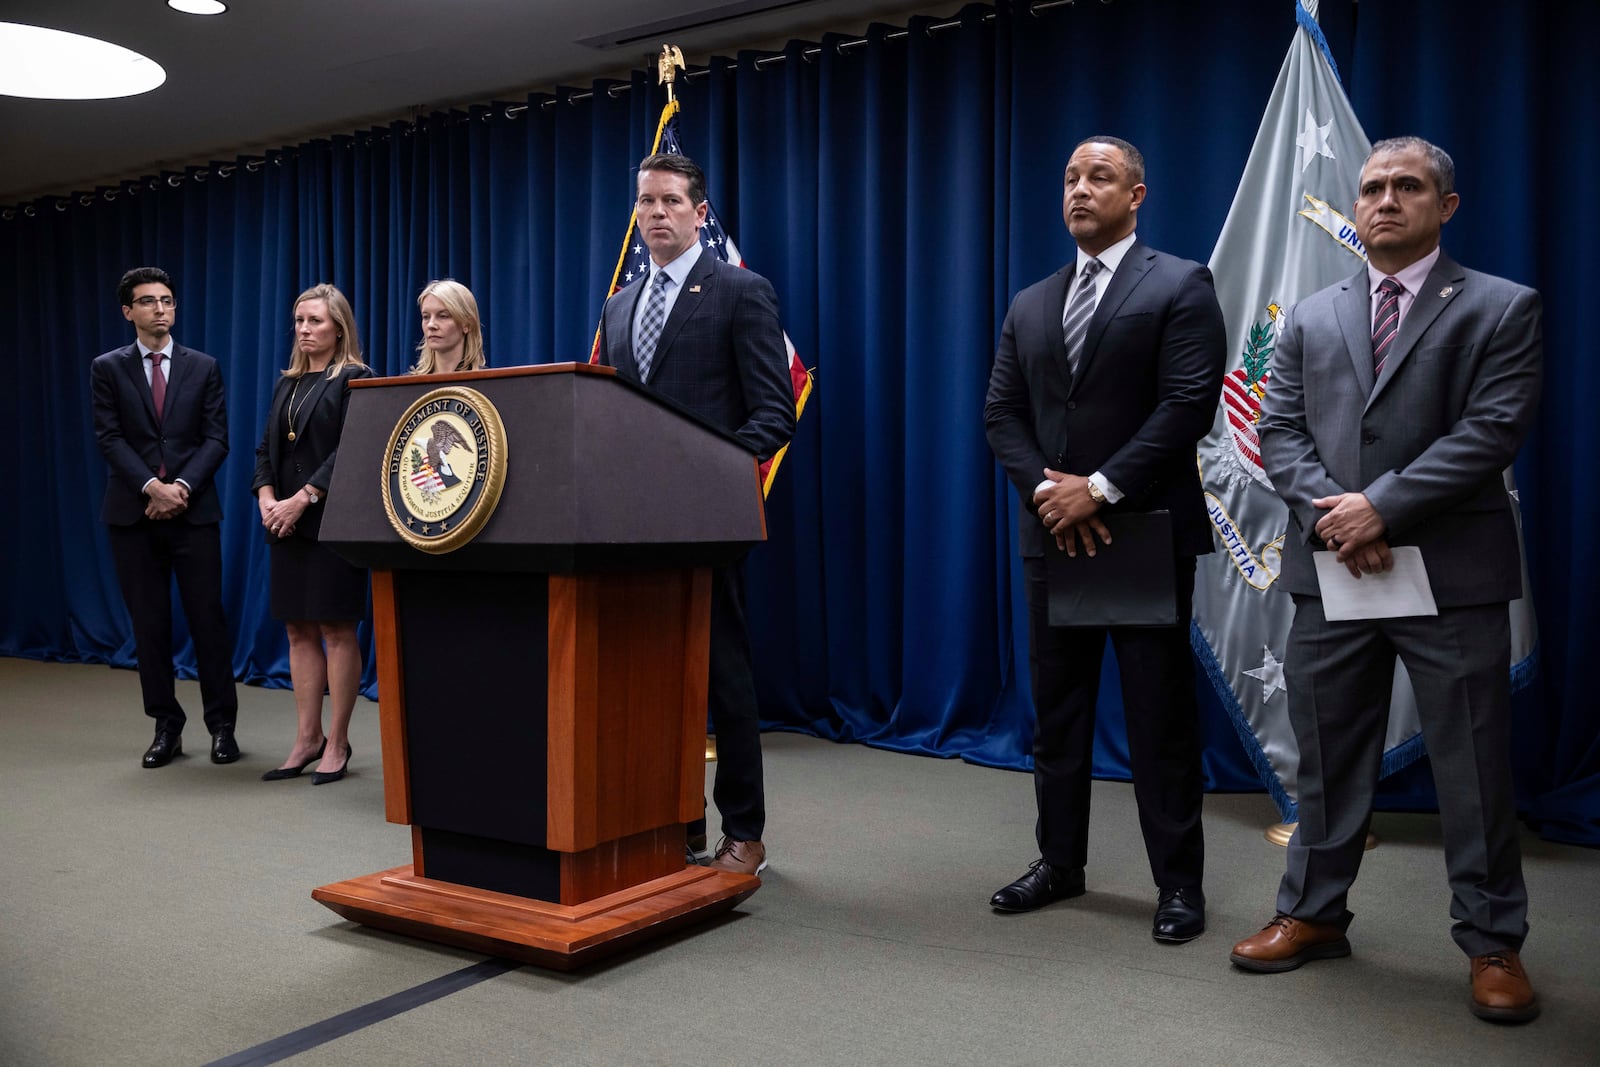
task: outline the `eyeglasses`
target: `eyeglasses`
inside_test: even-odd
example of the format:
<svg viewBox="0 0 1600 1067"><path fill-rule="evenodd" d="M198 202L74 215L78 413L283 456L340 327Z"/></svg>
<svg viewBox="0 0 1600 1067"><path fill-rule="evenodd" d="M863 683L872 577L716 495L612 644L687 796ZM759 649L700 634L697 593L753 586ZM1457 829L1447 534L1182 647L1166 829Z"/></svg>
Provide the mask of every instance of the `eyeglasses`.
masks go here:
<svg viewBox="0 0 1600 1067"><path fill-rule="evenodd" d="M134 299L132 304L147 309L153 308L158 305L165 308L171 308L175 306L175 299L171 295L158 297L149 295L145 295Z"/></svg>

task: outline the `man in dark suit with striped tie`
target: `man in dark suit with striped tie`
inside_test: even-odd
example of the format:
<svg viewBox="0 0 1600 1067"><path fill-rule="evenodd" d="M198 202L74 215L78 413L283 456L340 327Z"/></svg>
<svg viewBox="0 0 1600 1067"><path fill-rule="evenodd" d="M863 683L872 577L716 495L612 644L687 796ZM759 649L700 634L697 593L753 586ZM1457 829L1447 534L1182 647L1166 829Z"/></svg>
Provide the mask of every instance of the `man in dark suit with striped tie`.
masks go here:
<svg viewBox="0 0 1600 1067"><path fill-rule="evenodd" d="M97 441L110 470L102 507L117 573L132 623L144 708L155 721L155 735L141 762L147 768L163 767L179 754L186 715L176 697L173 673L171 586L175 577L192 638L213 763L233 763L241 756L234 736L237 704L227 624L223 609L219 524L223 513L213 479L228 451L225 399L220 371L213 357L177 344L170 333L177 313L172 278L160 268L140 267L125 273L118 290L123 316L135 326L136 343L98 356L91 365L93 420Z"/></svg>
<svg viewBox="0 0 1600 1067"><path fill-rule="evenodd" d="M995 911L1022 912L1084 893L1094 728L1102 655L1109 635L1120 667L1130 763L1146 850L1158 898L1151 934L1159 943L1189 942L1205 930L1200 743L1189 636L1195 556L1212 550L1212 537L1195 461L1195 446L1212 425L1221 383L1226 342L1223 319L1207 268L1151 249L1135 235L1136 213L1145 196L1143 158L1133 144L1099 135L1076 145L1065 172L1062 216L1076 244L1075 262L1017 294L1004 322L984 409L989 443L1020 495L1020 539L1028 603L1035 727L1034 755L1040 860L989 900ZM1152 626L1051 626L1045 560L1051 553L1091 554L1108 539L1105 516L1163 510L1171 514L1172 544L1152 551L1171 552L1176 578L1177 624Z"/></svg>
<svg viewBox="0 0 1600 1067"><path fill-rule="evenodd" d="M764 461L788 443L795 426L794 396L775 292L767 279L706 252L698 238L708 210L704 174L695 162L681 155L655 154L638 166L636 210L638 230L650 251L650 269L607 301L601 318L600 361L735 436ZM713 797L722 818L723 836L711 865L752 875L766 866L764 789L757 704L745 618L742 565L714 571L711 616L709 711L719 750Z"/></svg>

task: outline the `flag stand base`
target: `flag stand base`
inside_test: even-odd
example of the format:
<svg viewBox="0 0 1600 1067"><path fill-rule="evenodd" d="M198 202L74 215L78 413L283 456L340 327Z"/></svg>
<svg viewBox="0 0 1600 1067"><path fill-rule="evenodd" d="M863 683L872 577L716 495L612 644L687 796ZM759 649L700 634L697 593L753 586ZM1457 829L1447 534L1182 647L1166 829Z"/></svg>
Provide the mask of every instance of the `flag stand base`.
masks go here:
<svg viewBox="0 0 1600 1067"><path fill-rule="evenodd" d="M1296 823L1280 823L1270 825L1263 834L1266 840L1281 847L1286 847L1296 828ZM1375 834L1369 832L1364 846L1365 850L1372 850L1378 847L1379 841Z"/></svg>
<svg viewBox="0 0 1600 1067"><path fill-rule="evenodd" d="M717 745L715 735L707 734L705 744L705 763L716 762L718 758L717 751Z"/></svg>

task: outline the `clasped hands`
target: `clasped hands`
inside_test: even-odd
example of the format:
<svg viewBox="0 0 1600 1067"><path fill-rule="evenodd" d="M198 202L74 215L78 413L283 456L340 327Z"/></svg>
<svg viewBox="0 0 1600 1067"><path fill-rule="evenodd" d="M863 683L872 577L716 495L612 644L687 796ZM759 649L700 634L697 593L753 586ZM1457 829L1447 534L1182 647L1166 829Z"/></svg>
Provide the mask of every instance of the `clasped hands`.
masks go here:
<svg viewBox="0 0 1600 1067"><path fill-rule="evenodd" d="M290 536L293 532L296 524L310 503L298 492L283 500L278 500L268 491L257 498L263 527L280 538Z"/></svg>
<svg viewBox="0 0 1600 1067"><path fill-rule="evenodd" d="M147 518L155 520L172 519L186 510L189 491L187 486L179 482L166 483L154 480L149 486L147 493L147 505L144 513Z"/></svg>
<svg viewBox="0 0 1600 1067"><path fill-rule="evenodd" d="M1361 575L1388 572L1393 566L1391 550L1384 536L1386 523L1363 493L1347 493L1313 499L1313 507L1330 510L1316 522L1315 533L1347 568L1352 576L1359 579Z"/></svg>
<svg viewBox="0 0 1600 1067"><path fill-rule="evenodd" d="M1101 505L1089 495L1087 477L1064 474L1045 467L1044 474L1046 481L1036 488L1033 498L1034 507L1042 523L1055 539L1057 546L1074 558L1080 544L1089 556L1094 557L1097 550L1096 537L1104 544L1111 544L1111 533L1098 515Z"/></svg>

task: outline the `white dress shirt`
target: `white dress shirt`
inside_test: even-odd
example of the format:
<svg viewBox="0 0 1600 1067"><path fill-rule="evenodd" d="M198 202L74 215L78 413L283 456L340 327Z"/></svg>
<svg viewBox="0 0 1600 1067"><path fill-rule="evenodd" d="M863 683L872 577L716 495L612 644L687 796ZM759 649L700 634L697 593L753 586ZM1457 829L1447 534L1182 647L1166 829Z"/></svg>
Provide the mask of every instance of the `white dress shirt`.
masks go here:
<svg viewBox="0 0 1600 1067"><path fill-rule="evenodd" d="M665 271L673 283L667 286L664 294L665 302L663 325L669 320L677 299L687 278L705 248L697 239L690 247L665 266L658 266L652 260L645 284L645 289L636 305L633 321L633 340L636 349L639 332L650 297L650 289L655 283L657 274Z"/></svg>
<svg viewBox="0 0 1600 1067"><path fill-rule="evenodd" d="M1082 271L1090 259L1098 259L1103 267L1091 280L1096 287L1094 299L1096 308L1115 272L1137 239L1135 232L1108 247L1096 256L1091 256L1079 247L1077 251L1076 268L1068 288L1062 311L1063 324L1074 295L1082 284ZM1106 498L1108 503L1117 503L1125 494L1100 472L1096 471L1088 477L1088 481L1094 484ZM1036 493L1054 483L1047 478L1036 487Z"/></svg>

